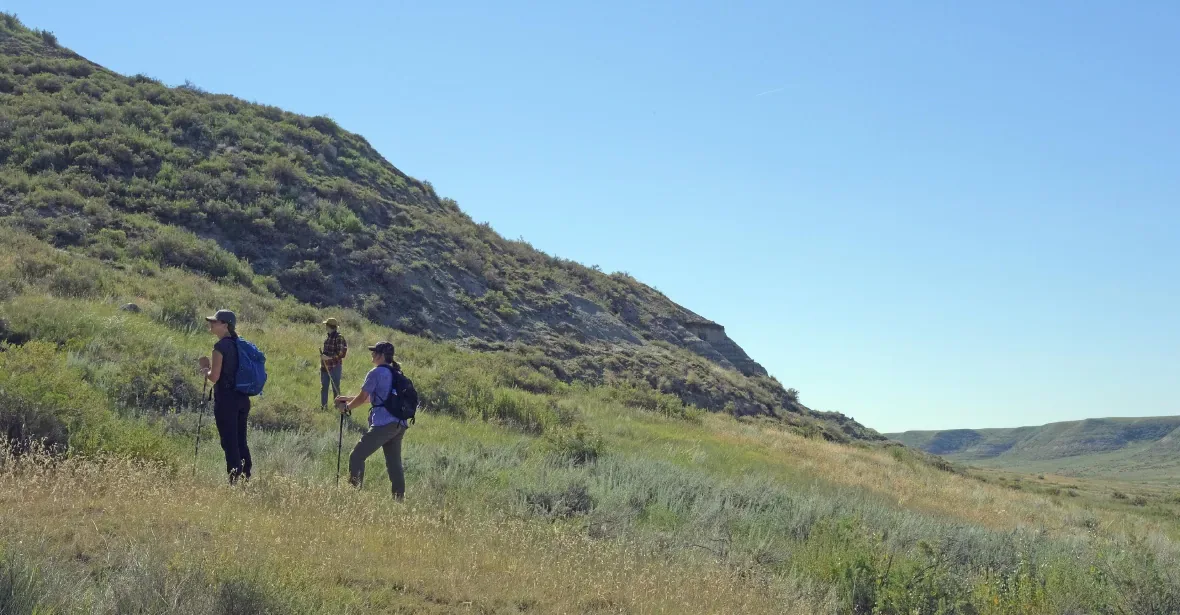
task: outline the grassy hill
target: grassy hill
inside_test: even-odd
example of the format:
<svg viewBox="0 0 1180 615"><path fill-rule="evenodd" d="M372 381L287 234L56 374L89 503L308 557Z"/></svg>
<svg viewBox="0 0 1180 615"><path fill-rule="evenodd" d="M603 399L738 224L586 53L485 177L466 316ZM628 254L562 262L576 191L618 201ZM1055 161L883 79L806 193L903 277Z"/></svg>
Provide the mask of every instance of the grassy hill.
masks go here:
<svg viewBox="0 0 1180 615"><path fill-rule="evenodd" d="M1024 614L1180 612L1180 501L1163 491L1138 494L1134 503L1018 488L953 472L916 450L881 442L846 417L812 412L789 399L765 412L742 412L737 403L779 403L777 383L659 336L656 296L640 310L639 342L613 342L588 334L580 315L568 333L521 333L543 320L521 296L478 338L389 320L385 308L347 302L354 238L371 233L374 258L398 258L457 236L433 226L449 219L467 228L457 210L437 209L427 187L404 179L376 156L362 156L360 138L339 131L331 142L355 170L300 159L291 126L313 121L233 99L116 76L70 54L52 37L5 18L0 99L2 145L0 259L0 613L338 614L363 613L738 613ZM390 501L379 457L370 458L364 490L336 486L337 416L318 411L317 352L326 297L340 288L332 309L355 342L390 338L423 397L424 409L406 437L407 500ZM202 395L194 361L213 344L199 316L222 305L238 311L242 334L266 350L271 381L249 414L254 480L230 488L207 413L199 455L194 450ZM391 215L389 223L348 222L352 231L331 230L329 222L353 208L303 207L294 188L279 187L280 206L249 211L235 226L219 222L245 200L184 198L193 169L235 153L245 162L216 173L223 186L259 180L257 198L290 179L268 156L291 156L313 187L342 179L378 194L372 216ZM299 247L310 236L323 277L311 294L283 268L244 259L243 234L270 221ZM596 291L632 282L565 264L539 269L495 250L522 250L487 233L483 242L499 275L516 263L525 282L544 271L586 271L589 283L565 287L571 297L602 302L598 323L625 322ZM187 106L223 108L241 131L229 153L217 154L221 125L184 120ZM358 388L363 362L349 358L343 388ZM364 421L357 415L346 424L344 447L355 443ZM452 265L432 263L430 280Z"/></svg>
<svg viewBox="0 0 1180 615"><path fill-rule="evenodd" d="M1110 418L1054 423L1042 426L1001 429L914 431L887 435L896 441L948 459L978 466L1034 473L1050 472L1067 476L1102 477L1133 481L1147 481L1180 485L1180 417L1151 417L1147 418Z"/></svg>
<svg viewBox="0 0 1180 615"><path fill-rule="evenodd" d="M485 224L475 224L452 200L439 197L430 184L408 177L380 156L361 136L345 131L328 117L307 117L225 95L210 94L193 85L170 88L142 74L125 78L61 47L52 34L27 29L9 15L0 19L0 219L59 247L93 256L113 265L136 268L179 267L270 295L292 297L308 305L350 307L369 319L408 333L458 341L471 348L500 350L522 347L542 353L557 376L565 382L628 381L669 393L699 408L741 414L812 416L832 439L880 438L845 416L813 414L724 333L724 329L622 272L610 274L537 251L523 241L506 241Z"/></svg>

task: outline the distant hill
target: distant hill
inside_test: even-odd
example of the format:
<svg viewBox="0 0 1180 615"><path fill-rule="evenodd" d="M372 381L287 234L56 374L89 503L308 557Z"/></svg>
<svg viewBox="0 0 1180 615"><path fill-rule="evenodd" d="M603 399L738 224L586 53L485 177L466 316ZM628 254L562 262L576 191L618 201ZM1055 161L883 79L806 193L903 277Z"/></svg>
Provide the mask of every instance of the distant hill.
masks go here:
<svg viewBox="0 0 1180 615"><path fill-rule="evenodd" d="M1180 482L1180 416L1137 418L1106 418L1054 423L1041 426L1000 429L964 429L933 431L911 431L885 435L896 441L951 460L978 466L1079 476L1120 478L1131 480L1162 480Z"/></svg>
<svg viewBox="0 0 1180 615"><path fill-rule="evenodd" d="M407 176L378 154L362 136L348 132L327 116L309 117L185 85L171 88L148 76L121 76L68 50L49 32L30 30L9 14L0 21L0 221L66 250L92 256L114 266L138 271L176 266L270 296L289 296L316 307L341 306L407 333L451 341L470 350L526 353L564 382L624 383L669 393L696 407L740 415L774 415L838 441L882 438L844 415L810 411L727 336L724 328L622 272L608 273L536 250L524 241L504 239L486 224L475 223L453 200L440 197L429 183Z"/></svg>

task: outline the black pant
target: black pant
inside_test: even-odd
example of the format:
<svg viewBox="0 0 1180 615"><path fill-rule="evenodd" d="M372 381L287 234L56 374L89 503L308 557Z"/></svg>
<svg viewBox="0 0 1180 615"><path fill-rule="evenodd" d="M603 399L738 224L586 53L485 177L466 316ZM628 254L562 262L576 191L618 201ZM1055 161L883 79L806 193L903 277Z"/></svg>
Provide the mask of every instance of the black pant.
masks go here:
<svg viewBox="0 0 1180 615"><path fill-rule="evenodd" d="M247 438L247 420L250 409L250 400L247 396L235 393L215 396L214 405L214 418L220 438L220 442L225 454L228 474L232 483L241 475L251 477L252 463Z"/></svg>

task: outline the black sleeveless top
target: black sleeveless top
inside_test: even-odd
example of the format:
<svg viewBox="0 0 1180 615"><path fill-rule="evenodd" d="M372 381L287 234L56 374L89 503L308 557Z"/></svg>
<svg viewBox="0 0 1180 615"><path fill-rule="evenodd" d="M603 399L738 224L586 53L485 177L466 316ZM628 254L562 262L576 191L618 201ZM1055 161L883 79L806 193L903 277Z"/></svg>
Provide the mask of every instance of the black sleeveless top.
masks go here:
<svg viewBox="0 0 1180 615"><path fill-rule="evenodd" d="M238 355L235 336L228 336L215 343L213 349L222 355L222 361L219 379L214 385L215 397L221 397L228 394L238 394L235 390L236 384L236 374L238 367Z"/></svg>

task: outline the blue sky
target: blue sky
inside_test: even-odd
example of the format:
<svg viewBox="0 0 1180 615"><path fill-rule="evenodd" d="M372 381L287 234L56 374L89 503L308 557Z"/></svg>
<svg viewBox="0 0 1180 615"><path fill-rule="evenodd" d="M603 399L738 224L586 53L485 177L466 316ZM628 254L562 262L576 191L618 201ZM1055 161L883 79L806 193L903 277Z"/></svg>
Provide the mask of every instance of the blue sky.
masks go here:
<svg viewBox="0 0 1180 615"><path fill-rule="evenodd" d="M726 328L732 337L813 408L841 411L880 431L1024 425L1089 417L1180 414L1180 72L1180 4L1165 2L860 3L855 10L793 2L705 2L487 3L353 2L342 8L299 0L185 3L17 0L2 4L27 24L55 31L64 45L113 70L199 86L309 114L325 114L364 136L396 166L456 200L476 219L547 252L631 274Z"/></svg>

